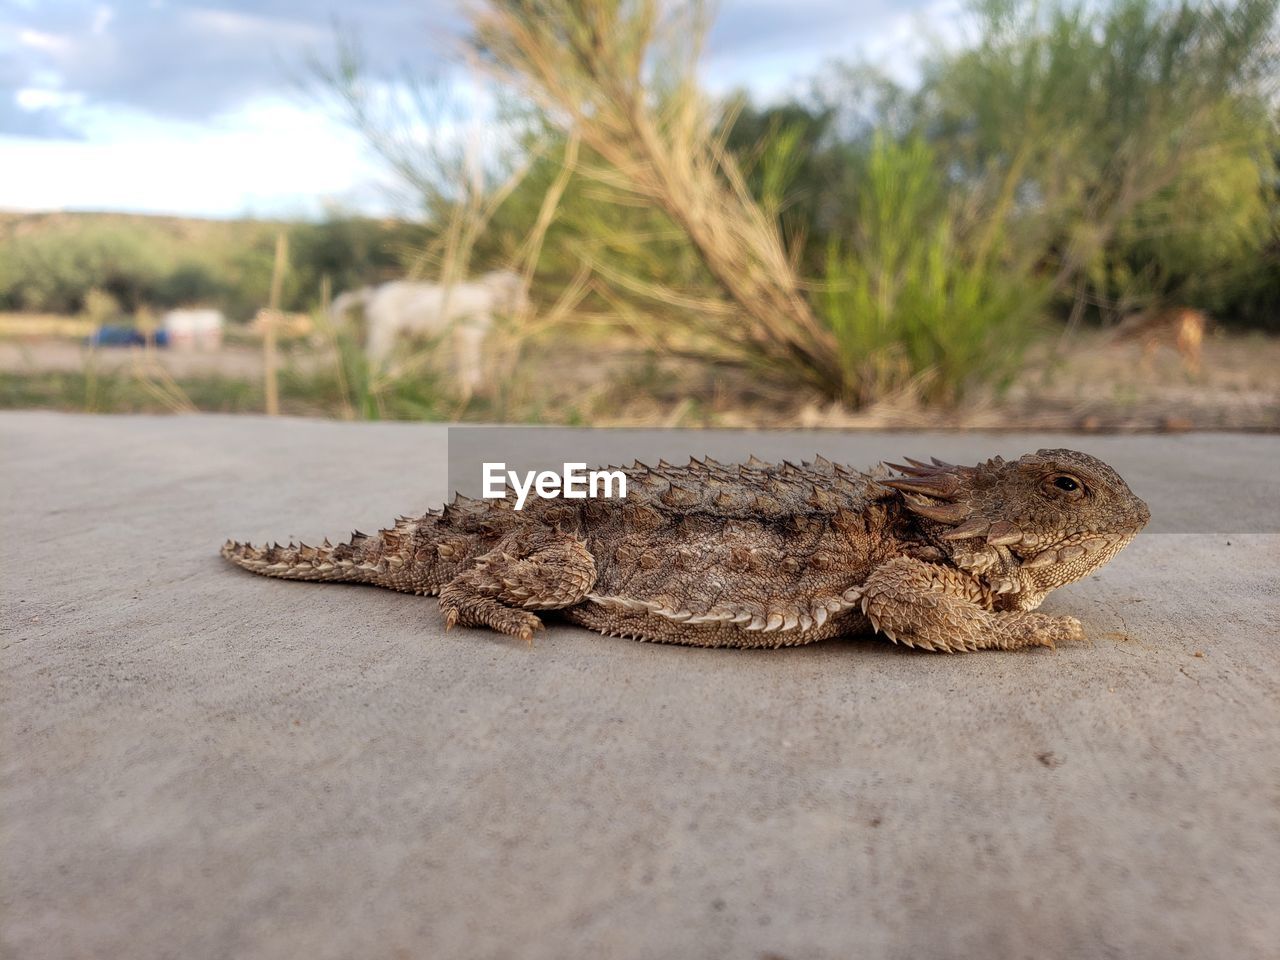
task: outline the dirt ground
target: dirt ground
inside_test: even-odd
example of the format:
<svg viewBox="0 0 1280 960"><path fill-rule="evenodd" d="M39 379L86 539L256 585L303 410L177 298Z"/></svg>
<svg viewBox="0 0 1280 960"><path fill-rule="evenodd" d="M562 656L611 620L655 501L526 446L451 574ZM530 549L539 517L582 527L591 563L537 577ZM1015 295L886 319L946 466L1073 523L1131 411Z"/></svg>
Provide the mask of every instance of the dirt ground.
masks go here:
<svg viewBox="0 0 1280 960"><path fill-rule="evenodd" d="M894 428L1070 429L1102 432L1203 429L1280 431L1280 337L1220 333L1205 340L1202 372L1192 375L1171 348L1145 359L1137 345L1116 343L1106 333L1084 331L1063 342L1046 341L1030 353L1023 370L1004 391L973 390L961 404L949 409L925 406L909 392L889 397L861 410L852 410L798 389L767 384L750 371L658 355L612 339L593 338L567 343L563 339L527 345L511 374L456 411L458 419L643 426ZM128 373L147 358L179 380L210 378L258 382L262 375L262 350L251 345L229 345L211 353L158 350L144 358L140 348L90 350L70 340L0 340L0 373L23 375L48 371L77 372L92 364L98 372ZM282 349L282 363L300 371L323 371L333 367L333 355L300 342ZM336 400L331 410L322 405L297 412L339 416ZM501 389L501 403L492 398Z"/></svg>
<svg viewBox="0 0 1280 960"><path fill-rule="evenodd" d="M977 429L1057 429L1114 432L1176 431L1189 429L1280 430L1280 339L1258 335L1221 335L1205 341L1202 372L1190 375L1177 354L1164 348L1148 361L1135 345L1117 344L1106 334L1087 331L1062 344L1045 343L1028 355L1023 371L1002 391L975 389L953 409L925 405L909 392L888 397L857 411L813 397L769 386L745 371L696 365L682 360L601 357L591 386L577 372L578 389L599 396L601 409L621 412L617 420L603 419L603 423L627 425L872 429L972 428ZM572 383L576 367L566 356L549 382Z"/></svg>
<svg viewBox="0 0 1280 960"><path fill-rule="evenodd" d="M75 341L55 339L0 339L0 371L12 373L61 372L78 372L91 362L101 371L115 370L126 371L141 359L158 363L175 377L214 376L233 378L261 378L263 369L262 350L249 346L225 346L216 351L187 351L159 349L146 353L140 348L101 348L93 350Z"/></svg>

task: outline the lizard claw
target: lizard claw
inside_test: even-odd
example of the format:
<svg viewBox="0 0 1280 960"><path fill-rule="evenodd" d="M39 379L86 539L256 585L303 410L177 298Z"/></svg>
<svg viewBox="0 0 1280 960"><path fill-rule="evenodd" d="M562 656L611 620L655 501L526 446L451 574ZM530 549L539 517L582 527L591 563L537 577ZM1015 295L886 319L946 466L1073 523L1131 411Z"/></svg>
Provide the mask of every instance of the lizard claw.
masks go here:
<svg viewBox="0 0 1280 960"><path fill-rule="evenodd" d="M1077 618L1069 616L1056 617L1044 616L1036 625L1032 638L1032 644L1055 649L1059 643L1076 641L1084 639L1084 632L1081 623Z"/></svg>

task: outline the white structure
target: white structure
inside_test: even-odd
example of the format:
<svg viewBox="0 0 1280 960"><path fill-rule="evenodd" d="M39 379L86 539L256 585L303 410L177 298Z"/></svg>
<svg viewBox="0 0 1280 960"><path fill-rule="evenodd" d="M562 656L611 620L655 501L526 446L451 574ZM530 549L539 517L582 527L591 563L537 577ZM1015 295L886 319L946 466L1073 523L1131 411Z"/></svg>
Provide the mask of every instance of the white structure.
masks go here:
<svg viewBox="0 0 1280 960"><path fill-rule="evenodd" d="M216 309L176 309L164 314L162 322L169 347L181 350L217 350L221 346L225 321L224 315Z"/></svg>
<svg viewBox="0 0 1280 960"><path fill-rule="evenodd" d="M495 315L515 313L525 308L522 279L512 271L499 271L484 275L477 280L449 285L422 282L396 281L344 293L335 298L331 310L335 320L341 321L349 310L362 307L366 325L366 350L375 363L384 364L401 336L439 337L452 334L457 377L460 385L468 395L483 381L483 344L493 325Z"/></svg>

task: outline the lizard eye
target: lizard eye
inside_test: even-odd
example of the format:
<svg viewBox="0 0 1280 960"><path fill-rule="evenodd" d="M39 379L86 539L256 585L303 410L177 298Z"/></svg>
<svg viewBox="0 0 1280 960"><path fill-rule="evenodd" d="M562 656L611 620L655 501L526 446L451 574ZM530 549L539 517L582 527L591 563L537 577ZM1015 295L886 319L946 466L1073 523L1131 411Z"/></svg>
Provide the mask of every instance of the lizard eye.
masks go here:
<svg viewBox="0 0 1280 960"><path fill-rule="evenodd" d="M1085 496L1085 487L1076 477L1066 474L1054 474L1044 480L1041 487L1047 493L1053 496L1065 498L1069 500L1077 500Z"/></svg>

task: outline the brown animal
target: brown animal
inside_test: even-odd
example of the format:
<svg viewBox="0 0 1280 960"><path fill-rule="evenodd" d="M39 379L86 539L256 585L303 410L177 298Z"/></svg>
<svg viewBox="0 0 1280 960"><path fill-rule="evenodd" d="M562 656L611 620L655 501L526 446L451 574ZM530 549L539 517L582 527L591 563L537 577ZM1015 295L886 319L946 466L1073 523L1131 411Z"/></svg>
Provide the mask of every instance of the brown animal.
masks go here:
<svg viewBox="0 0 1280 960"><path fill-rule="evenodd" d="M603 634L698 646L775 647L801 644L871 629L908 646L947 652L1046 646L1084 636L1078 619L1034 613L1048 591L1088 575L1113 557L1149 520L1149 509L1108 465L1086 454L1055 448L1007 462L998 457L972 467L918 462L863 474L820 458L805 464L750 462L735 466L694 459L686 466L626 467L626 496L615 499L533 499L520 511L510 487L504 499L456 499L448 507L340 545L256 547L228 540L221 555L249 571L283 579L356 582L438 597L447 625L482 626L528 641L544 625L537 612L550 611Z"/></svg>
<svg viewBox="0 0 1280 960"><path fill-rule="evenodd" d="M1116 334L1117 342L1137 342L1141 343L1144 366L1153 367L1155 356L1161 346L1169 346L1181 356L1184 368L1191 376L1198 376L1201 370L1201 348L1209 317L1202 311L1188 306L1141 313L1121 323Z"/></svg>

